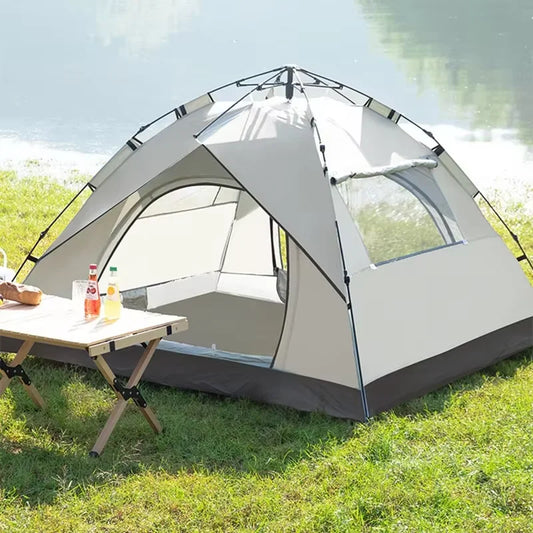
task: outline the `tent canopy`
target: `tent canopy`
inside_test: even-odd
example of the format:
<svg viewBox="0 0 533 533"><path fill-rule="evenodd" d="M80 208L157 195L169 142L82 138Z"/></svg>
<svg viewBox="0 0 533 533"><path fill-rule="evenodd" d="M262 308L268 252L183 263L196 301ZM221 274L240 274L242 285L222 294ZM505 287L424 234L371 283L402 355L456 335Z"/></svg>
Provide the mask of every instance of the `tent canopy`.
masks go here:
<svg viewBox="0 0 533 533"><path fill-rule="evenodd" d="M224 86L172 110L138 131L87 184L93 193L59 237L37 261L27 280L48 292L68 296L71 280L85 275L88 263L99 262L102 286L106 283L108 265L118 266L126 306L188 316L191 330L162 344L147 376L155 382L259 400L361 419L533 345L533 291L515 259L485 219L473 199L477 189L433 136L390 108L345 85L294 66L286 66ZM118 361L116 371L127 374L136 356ZM75 354L41 353L44 357L73 361ZM227 98L239 90L249 91L239 98Z"/></svg>

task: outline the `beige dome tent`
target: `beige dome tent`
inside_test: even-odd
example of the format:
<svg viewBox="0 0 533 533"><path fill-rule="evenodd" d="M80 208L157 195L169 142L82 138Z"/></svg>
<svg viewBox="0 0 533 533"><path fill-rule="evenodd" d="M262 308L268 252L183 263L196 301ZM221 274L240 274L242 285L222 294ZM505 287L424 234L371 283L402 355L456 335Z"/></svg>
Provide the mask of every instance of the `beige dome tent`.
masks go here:
<svg viewBox="0 0 533 533"><path fill-rule="evenodd" d="M396 111L340 83L294 66L286 66L221 87L167 113L135 134L86 185L93 192L62 234L40 258L28 256L36 263L26 281L50 293L69 297L71 280L85 276L89 263L98 262L104 286L109 265L118 266L125 306L187 316L190 330L163 341L145 377L157 383L252 399L361 420L533 345L533 290L514 257L483 216L473 199L479 191L429 133L419 128ZM38 347L37 354L59 360L85 362L84 355ZM127 375L141 349L116 356L115 371Z"/></svg>

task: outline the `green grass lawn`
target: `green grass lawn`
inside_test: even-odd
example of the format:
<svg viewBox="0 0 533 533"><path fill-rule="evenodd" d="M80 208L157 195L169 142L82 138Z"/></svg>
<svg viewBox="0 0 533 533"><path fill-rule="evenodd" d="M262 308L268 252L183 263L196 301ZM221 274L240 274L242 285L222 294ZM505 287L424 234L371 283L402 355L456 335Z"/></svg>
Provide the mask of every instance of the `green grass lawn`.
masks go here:
<svg viewBox="0 0 533 533"><path fill-rule="evenodd" d="M532 349L475 375L376 417L365 425L282 408L145 384L141 387L166 430L156 437L136 409L130 405L99 460L87 455L115 401L113 393L97 372L30 358L25 367L47 402L45 410L36 410L20 384L14 382L0 400L0 531L50 532L297 531L530 532L533 524L533 353ZM38 235L72 195L72 191L47 179L15 181L13 173L0 173L0 246L8 251L12 269L18 265ZM531 222L520 217L520 208L513 205L514 226L531 252L533 245ZM60 227L45 238L52 241Z"/></svg>

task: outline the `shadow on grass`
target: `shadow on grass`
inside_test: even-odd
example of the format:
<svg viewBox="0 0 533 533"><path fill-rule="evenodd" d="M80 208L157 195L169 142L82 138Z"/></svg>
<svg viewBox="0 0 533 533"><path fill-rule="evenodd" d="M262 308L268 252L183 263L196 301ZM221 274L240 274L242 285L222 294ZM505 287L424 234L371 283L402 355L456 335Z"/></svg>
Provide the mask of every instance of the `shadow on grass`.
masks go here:
<svg viewBox="0 0 533 533"><path fill-rule="evenodd" d="M231 476L253 473L264 477L284 472L303 459L326 454L329 447L346 441L354 435L354 423L314 413L303 413L290 409L146 384L141 388L165 429L161 435L155 435L135 407L129 406L116 428L102 456L96 459L87 456L106 420L115 397L97 372L53 363L49 361L29 359L25 366L47 402L45 410L36 410L20 384L10 386L0 405L3 426L0 430L0 491L23 499L30 505L51 502L66 491L113 482L137 473L162 470L171 474L182 471L224 472ZM446 409L455 395L478 388L491 378L506 379L513 376L519 368L532 363L532 349L418 399L413 400L391 411L396 417L431 416ZM357 436L373 431L374 424L357 427ZM388 412L374 419L387 422Z"/></svg>
<svg viewBox="0 0 533 533"><path fill-rule="evenodd" d="M90 458L88 454L107 418L115 398L113 393L97 372L29 358L24 366L47 403L44 410L36 409L20 384L14 382L8 389L0 414L8 424L0 430L0 488L22 497L31 505L50 502L64 490L103 483L148 470L163 470L169 473L181 471L227 471L231 476L251 472L265 477L284 471L303 458L320 453L325 446L350 438L354 423L314 413L303 413L290 409L169 388L145 383L140 387L148 402L154 409L165 431L156 436L134 405L129 405L100 458Z"/></svg>

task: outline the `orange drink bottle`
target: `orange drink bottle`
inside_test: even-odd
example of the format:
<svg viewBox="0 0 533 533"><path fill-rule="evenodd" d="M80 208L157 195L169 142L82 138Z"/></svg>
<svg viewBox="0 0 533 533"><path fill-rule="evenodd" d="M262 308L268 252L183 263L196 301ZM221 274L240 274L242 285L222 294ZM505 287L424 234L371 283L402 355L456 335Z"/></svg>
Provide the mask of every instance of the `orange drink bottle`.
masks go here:
<svg viewBox="0 0 533 533"><path fill-rule="evenodd" d="M84 307L85 313L85 318L88 319L99 317L101 305L101 300L99 292L97 277L97 265L92 263L89 267L89 275Z"/></svg>

